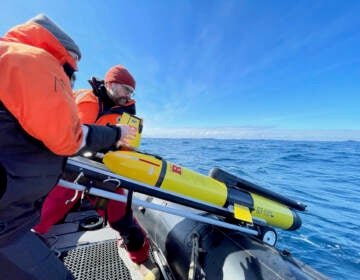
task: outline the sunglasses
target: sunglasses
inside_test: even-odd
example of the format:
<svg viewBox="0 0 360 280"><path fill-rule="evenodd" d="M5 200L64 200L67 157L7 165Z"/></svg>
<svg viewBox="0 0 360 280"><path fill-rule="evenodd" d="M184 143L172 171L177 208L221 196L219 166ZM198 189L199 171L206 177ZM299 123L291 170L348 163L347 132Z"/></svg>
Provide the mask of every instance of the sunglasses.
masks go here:
<svg viewBox="0 0 360 280"><path fill-rule="evenodd" d="M134 90L135 89L130 86L124 84L120 84L125 90L127 94L131 96L131 97L135 95Z"/></svg>

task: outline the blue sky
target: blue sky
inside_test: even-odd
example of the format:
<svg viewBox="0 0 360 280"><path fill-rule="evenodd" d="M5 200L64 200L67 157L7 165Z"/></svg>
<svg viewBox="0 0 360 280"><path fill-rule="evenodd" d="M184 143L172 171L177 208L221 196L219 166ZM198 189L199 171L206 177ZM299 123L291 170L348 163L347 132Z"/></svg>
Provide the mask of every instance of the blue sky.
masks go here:
<svg viewBox="0 0 360 280"><path fill-rule="evenodd" d="M203 0L139 1L27 1L11 0L1 4L0 15L0 35L4 34L10 27L24 22L41 12L46 14L61 26L79 45L83 54L75 88L88 88L87 80L92 76L103 77L108 69L115 64L122 64L133 74L137 82L136 95L138 115L144 118L144 137L192 137L318 140L360 140L360 16L360 1L250 1Z"/></svg>

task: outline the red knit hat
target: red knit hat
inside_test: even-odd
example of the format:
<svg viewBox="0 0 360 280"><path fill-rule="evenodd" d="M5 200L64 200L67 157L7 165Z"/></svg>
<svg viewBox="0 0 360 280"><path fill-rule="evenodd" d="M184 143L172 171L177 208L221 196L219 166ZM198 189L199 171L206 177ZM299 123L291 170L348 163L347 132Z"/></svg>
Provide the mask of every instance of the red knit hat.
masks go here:
<svg viewBox="0 0 360 280"><path fill-rule="evenodd" d="M133 77L127 70L127 69L120 65L117 65L108 70L108 71L105 76L105 82L111 82L128 85L134 89L135 89L136 82L135 81Z"/></svg>

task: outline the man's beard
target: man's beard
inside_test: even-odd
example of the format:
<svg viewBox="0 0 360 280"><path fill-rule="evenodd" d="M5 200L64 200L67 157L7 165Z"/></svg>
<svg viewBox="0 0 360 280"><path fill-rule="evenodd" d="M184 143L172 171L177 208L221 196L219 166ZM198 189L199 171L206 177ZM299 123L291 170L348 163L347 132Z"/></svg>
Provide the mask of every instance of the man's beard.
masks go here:
<svg viewBox="0 0 360 280"><path fill-rule="evenodd" d="M122 97L115 98L115 100L113 100L116 105L118 105L122 106L128 103L129 102L129 98L127 97L122 96Z"/></svg>

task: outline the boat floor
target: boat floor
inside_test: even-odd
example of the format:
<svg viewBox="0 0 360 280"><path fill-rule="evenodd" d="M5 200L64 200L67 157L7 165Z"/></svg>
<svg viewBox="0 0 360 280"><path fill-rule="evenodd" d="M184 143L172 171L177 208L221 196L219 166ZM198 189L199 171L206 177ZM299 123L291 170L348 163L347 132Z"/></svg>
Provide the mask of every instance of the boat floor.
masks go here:
<svg viewBox="0 0 360 280"><path fill-rule="evenodd" d="M131 261L125 249L121 246L122 240L118 232L107 226L94 230L82 230L81 223L84 219L98 215L96 211L89 206L84 209L70 212L62 222L52 227L43 237L45 242L71 272L76 280L97 280L144 279L135 264ZM209 251L207 264L203 267L208 269L210 279L223 279L214 276L216 269L225 269L222 273L228 272L229 267L217 266L217 261L210 259L223 250L227 257L223 256L224 260L229 259L229 265L235 265L231 261L232 257L237 258L235 266L240 270L234 273L241 279L247 279L246 274L265 276L258 279L313 279L324 280L328 278L291 256L284 256L267 246L265 251L261 248L258 242L244 236L238 240L241 244L236 243L238 250L234 251L229 247L219 248L213 244L213 237L208 230L204 236L204 245ZM161 279L168 280L175 279L169 265L160 252L156 244L151 244L150 260L160 268L162 275ZM147 215L143 220L149 223L148 227L161 227ZM223 238L222 246L233 246L231 235ZM187 223L182 222L183 230L187 231ZM262 275L262 271L269 271L267 275ZM160 219L158 215L154 215L154 219ZM214 270L206 265L214 265ZM275 265L276 270L271 269ZM190 226L195 224L189 222ZM255 261L249 263L250 259ZM151 210L144 213L151 213Z"/></svg>
<svg viewBox="0 0 360 280"><path fill-rule="evenodd" d="M92 279L96 280L129 279L143 279L143 278L136 266L130 259L125 249L121 246L122 240L118 232L107 226L94 230L80 230L80 222L86 218L97 215L96 210L90 210L78 212L70 212L65 219L63 223L54 225L43 237L45 241L50 248L63 262L77 280L87 280ZM151 259L153 260L152 254Z"/></svg>

